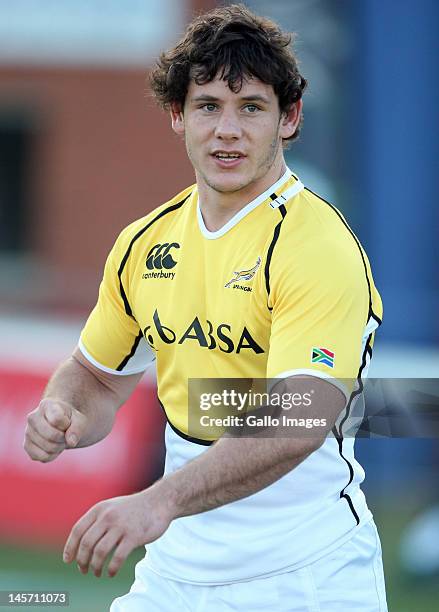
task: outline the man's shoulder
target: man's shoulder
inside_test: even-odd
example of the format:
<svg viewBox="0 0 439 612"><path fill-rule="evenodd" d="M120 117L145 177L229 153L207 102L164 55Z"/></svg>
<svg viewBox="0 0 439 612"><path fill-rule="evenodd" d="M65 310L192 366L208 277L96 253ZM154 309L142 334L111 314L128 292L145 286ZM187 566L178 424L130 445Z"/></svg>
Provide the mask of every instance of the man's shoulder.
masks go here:
<svg viewBox="0 0 439 612"><path fill-rule="evenodd" d="M284 218L272 256L273 273L278 272L291 275L293 271L296 278L301 276L332 280L330 282L340 282L354 278L364 277L363 249L357 237L338 208L330 202L306 188L287 207L287 213Z"/></svg>
<svg viewBox="0 0 439 612"><path fill-rule="evenodd" d="M194 188L193 184L177 194L171 199L153 209L146 215L132 222L123 229L117 238L115 247L124 249L128 248L130 244L137 236L145 231L150 227L161 220L166 218L167 214L179 210L188 199Z"/></svg>
<svg viewBox="0 0 439 612"><path fill-rule="evenodd" d="M360 244L357 237L340 210L330 201L306 187L296 196L297 201L292 200L287 206L287 210L279 236L279 246L284 246L289 249L293 248L305 252L317 252L321 255L325 252L329 251L333 253L344 252L359 252Z"/></svg>

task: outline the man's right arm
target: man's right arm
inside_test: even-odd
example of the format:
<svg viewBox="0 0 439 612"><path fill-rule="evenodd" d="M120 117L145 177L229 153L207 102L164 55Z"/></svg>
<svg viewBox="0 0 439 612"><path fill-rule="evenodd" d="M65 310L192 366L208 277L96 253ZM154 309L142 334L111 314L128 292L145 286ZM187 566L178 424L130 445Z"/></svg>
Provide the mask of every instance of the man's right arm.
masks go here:
<svg viewBox="0 0 439 612"><path fill-rule="evenodd" d="M43 462L53 461L65 448L82 447L92 445L107 436L113 426L117 410L129 397L141 378L143 373L121 376L105 372L94 366L82 354L78 348L69 359L59 366L49 381L39 406L28 415L24 444L25 450L32 459Z"/></svg>

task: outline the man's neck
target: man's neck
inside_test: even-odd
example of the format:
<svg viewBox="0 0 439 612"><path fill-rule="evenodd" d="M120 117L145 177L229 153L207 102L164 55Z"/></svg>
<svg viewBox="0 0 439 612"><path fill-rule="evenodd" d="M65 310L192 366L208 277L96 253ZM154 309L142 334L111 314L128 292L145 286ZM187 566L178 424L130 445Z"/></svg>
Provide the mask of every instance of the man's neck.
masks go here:
<svg viewBox="0 0 439 612"><path fill-rule="evenodd" d="M282 158L282 164L276 164L263 178L240 190L229 193L219 192L211 187L201 178L197 175L197 183L200 208L206 228L212 232L219 230L237 213L243 208L280 179L286 171L287 168L284 160Z"/></svg>

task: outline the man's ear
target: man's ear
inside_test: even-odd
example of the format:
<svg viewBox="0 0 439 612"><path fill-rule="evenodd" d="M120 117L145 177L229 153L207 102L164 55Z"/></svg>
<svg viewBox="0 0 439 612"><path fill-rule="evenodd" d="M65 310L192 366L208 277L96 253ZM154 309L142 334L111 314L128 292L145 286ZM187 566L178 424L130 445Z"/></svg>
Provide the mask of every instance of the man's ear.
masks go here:
<svg viewBox="0 0 439 612"><path fill-rule="evenodd" d="M185 132L184 121L184 116L183 111L180 105L176 103L172 103L170 109L171 123L173 131L178 135L183 136Z"/></svg>
<svg viewBox="0 0 439 612"><path fill-rule="evenodd" d="M280 125L280 135L282 139L286 139L291 138L294 134L300 122L301 114L302 114L303 102L301 98L291 106L288 112L283 114L281 118Z"/></svg>

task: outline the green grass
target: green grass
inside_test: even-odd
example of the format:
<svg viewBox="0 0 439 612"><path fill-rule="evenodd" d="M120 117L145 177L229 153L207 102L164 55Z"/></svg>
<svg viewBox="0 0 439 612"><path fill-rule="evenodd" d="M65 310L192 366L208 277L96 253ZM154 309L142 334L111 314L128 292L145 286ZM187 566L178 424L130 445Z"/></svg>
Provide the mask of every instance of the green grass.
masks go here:
<svg viewBox="0 0 439 612"><path fill-rule="evenodd" d="M411 500L400 500L400 504L392 506L378 506L374 511L374 516L380 535L383 551L383 559L387 591L387 597L389 612L439 612L439 579L421 580L405 575L399 563L399 539L404 528L410 521L419 509Z"/></svg>
<svg viewBox="0 0 439 612"><path fill-rule="evenodd" d="M66 609L70 612L99 612L108 611L112 600L128 591L134 579L134 567L144 554L144 548L137 549L131 554L118 574L113 579L105 575L98 579L91 573L84 576L80 573L75 564L67 565L62 562L62 548L57 552L44 550L30 549L24 549L3 543L0 547L0 590L65 590L69 592L70 604L68 608L56 607L29 606L25 608L33 611L38 610L45 612L50 609ZM16 610L16 607L2 606L0 610Z"/></svg>
<svg viewBox="0 0 439 612"><path fill-rule="evenodd" d="M0 546L0 590L56 589L70 591L70 608L51 608L60 610L67 609L71 612L99 612L108 611L111 601L116 597L128 591L134 579L134 565L144 554L143 548L134 551L116 577L111 579L106 576L98 579L91 574L84 576L80 574L75 565L65 565L61 558L61 549L57 552L32 549L25 549L5 544ZM390 612L434 612L439 609L439 583L414 581L403 574L398 561L398 545L401 532L414 515L417 509L410 500L400 500L392 506L384 505L375 505L374 514L382 542L388 601ZM48 608L34 606L26 609L47 612ZM1 610L12 610L16 608L2 606Z"/></svg>

